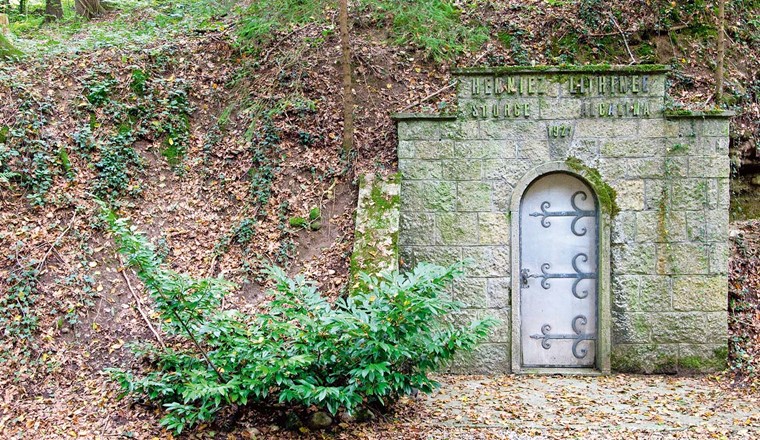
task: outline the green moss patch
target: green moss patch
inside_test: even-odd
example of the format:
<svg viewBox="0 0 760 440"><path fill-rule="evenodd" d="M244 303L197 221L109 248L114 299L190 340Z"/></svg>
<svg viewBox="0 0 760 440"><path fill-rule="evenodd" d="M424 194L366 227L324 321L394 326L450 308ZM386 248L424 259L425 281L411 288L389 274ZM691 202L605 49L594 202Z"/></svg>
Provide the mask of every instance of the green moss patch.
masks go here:
<svg viewBox="0 0 760 440"><path fill-rule="evenodd" d="M616 202L617 191L604 181L599 171L595 168L587 166L579 159L575 157L570 157L566 160L566 164L574 171L580 174L591 184L597 195L600 205L604 211L608 213L610 217L614 217L619 213L620 209Z"/></svg>

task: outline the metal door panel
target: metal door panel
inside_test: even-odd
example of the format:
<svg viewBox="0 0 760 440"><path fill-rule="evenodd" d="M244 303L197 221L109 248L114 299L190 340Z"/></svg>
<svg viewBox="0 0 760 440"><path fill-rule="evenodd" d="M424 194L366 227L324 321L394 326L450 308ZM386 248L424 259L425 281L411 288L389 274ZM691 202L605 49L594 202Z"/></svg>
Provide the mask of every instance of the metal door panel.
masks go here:
<svg viewBox="0 0 760 440"><path fill-rule="evenodd" d="M584 182L568 174L557 173L544 176L532 184L524 194L520 210L520 281L521 349L523 367L588 367L594 365L597 327L597 257L598 215L594 193Z"/></svg>

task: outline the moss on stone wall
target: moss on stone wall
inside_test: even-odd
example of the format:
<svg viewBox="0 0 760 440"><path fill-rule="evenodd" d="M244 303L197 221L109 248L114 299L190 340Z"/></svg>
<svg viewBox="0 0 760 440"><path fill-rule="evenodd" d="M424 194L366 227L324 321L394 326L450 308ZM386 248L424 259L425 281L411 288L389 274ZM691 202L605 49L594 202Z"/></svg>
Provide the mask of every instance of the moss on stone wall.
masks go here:
<svg viewBox="0 0 760 440"><path fill-rule="evenodd" d="M617 192L610 185L605 182L597 169L587 166L579 159L575 157L570 157L566 160L566 164L574 171L578 173L586 179L592 186L596 193L601 207L606 212L613 218L619 213L620 209L616 202Z"/></svg>

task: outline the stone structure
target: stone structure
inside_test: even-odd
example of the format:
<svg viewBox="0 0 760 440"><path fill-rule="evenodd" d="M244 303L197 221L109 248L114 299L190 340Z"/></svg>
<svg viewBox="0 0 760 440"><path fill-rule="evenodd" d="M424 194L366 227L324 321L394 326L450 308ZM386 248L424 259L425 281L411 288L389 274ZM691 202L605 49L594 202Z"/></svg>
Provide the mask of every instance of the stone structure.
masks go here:
<svg viewBox="0 0 760 440"><path fill-rule="evenodd" d="M395 114L398 126L398 155L401 180L399 249L403 268L422 260L446 265L465 258L473 261L467 276L453 288L452 296L466 305L465 318L492 315L503 322L479 350L453 367L461 372L560 371L616 371L651 372L718 369L724 364L727 351L727 235L729 199L728 112L666 112L666 68L662 66L586 66L575 68L493 68L458 70L458 115ZM541 269L520 264L529 252L538 252L537 261L560 258L552 240L536 246L548 224L531 223L544 220L560 232L559 244L584 235L586 227L596 233L591 249L574 256L570 273L553 274L549 262ZM567 199L567 207L557 211L547 202L529 209L522 204L527 190L543 176L560 174L571 176L592 194ZM572 286L576 299L569 297L571 280L579 280L595 317L568 315L561 323L520 329L529 307L538 307L538 316L560 306L548 284L565 290L569 309L585 298ZM577 365L558 360L529 365L521 360L530 343L541 357L549 347L564 347L584 363ZM544 295L540 306L530 305L527 295ZM534 228L531 236L521 236L521 223ZM548 182L546 195L557 193Z"/></svg>

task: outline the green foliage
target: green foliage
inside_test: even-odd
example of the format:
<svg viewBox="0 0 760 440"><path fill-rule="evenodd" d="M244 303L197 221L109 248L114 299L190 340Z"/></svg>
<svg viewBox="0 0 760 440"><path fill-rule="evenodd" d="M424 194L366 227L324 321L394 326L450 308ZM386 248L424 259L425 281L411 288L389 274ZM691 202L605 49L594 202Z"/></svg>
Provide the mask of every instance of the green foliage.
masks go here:
<svg viewBox="0 0 760 440"><path fill-rule="evenodd" d="M464 52L476 50L489 39L488 29L480 24L463 20L462 11L456 2L448 0L417 0L409 2L400 2L392 0L360 0L361 7L371 12L377 20L388 23L391 37L397 45L413 45L420 48L426 55L437 61L450 60Z"/></svg>
<svg viewBox="0 0 760 440"><path fill-rule="evenodd" d="M263 124L260 130L256 132L251 144L252 162L249 170L250 180L250 197L252 205L260 209L267 204L271 195L271 187L276 174L279 171L277 154L279 150L279 145L281 138L278 130L268 118Z"/></svg>
<svg viewBox="0 0 760 440"><path fill-rule="evenodd" d="M101 157L95 166L99 173L93 186L93 192L98 197L113 200L122 195L139 193L139 186L131 182L133 175L132 169L140 169L142 165L142 160L132 146L135 140L133 134L129 129L114 136L100 149Z"/></svg>
<svg viewBox="0 0 760 440"><path fill-rule="evenodd" d="M0 60L4 60L19 57L22 55L22 52L18 50L4 34L0 31Z"/></svg>
<svg viewBox="0 0 760 440"><path fill-rule="evenodd" d="M243 16L238 26L239 41L245 50L256 52L262 46L271 42L278 32L287 30L295 26L313 22L324 22L325 18L324 10L327 2L319 0L259 0L254 2L244 11Z"/></svg>
<svg viewBox="0 0 760 440"><path fill-rule="evenodd" d="M278 267L267 270L275 285L274 299L263 313L253 316L233 310L219 311L220 300L234 286L219 279L195 280L162 267L152 246L143 235L133 232L125 221L109 213L106 218L120 250L135 269L154 300L168 331L176 341L195 342L163 350L148 345L142 352L153 360L151 370L139 373L115 369L108 370L125 395L132 394L159 403L167 410L161 425L178 433L199 423L212 420L223 407L257 402L267 404L284 403L292 407L317 406L334 414L341 409L351 413L365 405L389 405L401 396L420 391L429 392L439 385L427 375L443 365L457 352L470 350L485 337L495 321L486 318L459 329L444 320L461 306L442 295L446 285L462 274L461 266L444 267L422 264L406 275L395 273L379 276L361 275L361 287L354 295L331 303L319 293L315 285L301 276L291 279Z"/></svg>
<svg viewBox="0 0 760 440"><path fill-rule="evenodd" d="M307 227L308 225L308 220L302 217L297 216L295 217L290 218L289 223L291 227L302 228Z"/></svg>
<svg viewBox="0 0 760 440"><path fill-rule="evenodd" d="M27 341L31 340L39 320L38 313L33 307L39 294L37 287L39 280L39 272L36 260L22 261L18 257L8 253L7 258L13 260L18 264L17 268L8 273L4 281L8 287L0 299L0 326L3 338L13 338L17 340ZM17 244L20 248L22 243Z"/></svg>

